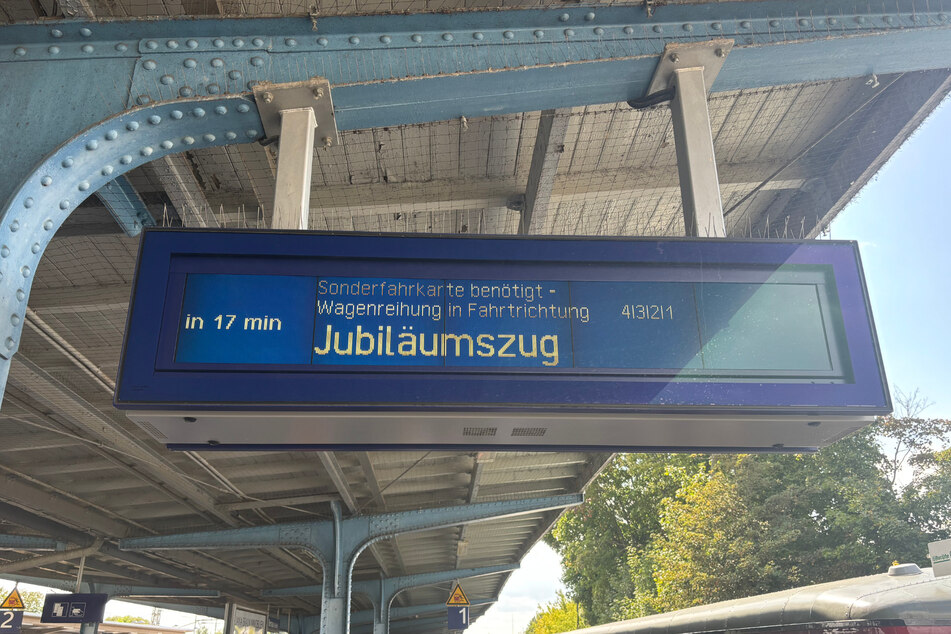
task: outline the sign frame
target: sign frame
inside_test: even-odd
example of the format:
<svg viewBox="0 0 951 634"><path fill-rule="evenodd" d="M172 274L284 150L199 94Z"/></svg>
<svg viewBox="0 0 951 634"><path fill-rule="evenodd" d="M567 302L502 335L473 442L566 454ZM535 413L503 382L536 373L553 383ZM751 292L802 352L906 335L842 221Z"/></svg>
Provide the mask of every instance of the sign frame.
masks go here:
<svg viewBox="0 0 951 634"><path fill-rule="evenodd" d="M530 239L505 237L467 238L424 235L337 234L317 232L152 230L143 233L115 401L116 406L174 449L215 448L426 447L586 447L687 449L810 450L851 432L892 409L858 251L855 242L818 241L561 238ZM187 371L157 357L177 330L183 283L174 281L176 272L256 273L264 262L271 271L292 271L293 262L310 259L343 266L356 277L379 277L388 264L396 262L415 277L433 276L433 270L453 270L438 277L460 277L483 269L482 279L531 279L542 272L550 279L599 267L604 270L640 263L649 266L754 266L821 265L830 267L839 298L853 381L801 383L779 380L666 381L601 371L546 373L516 370L408 371L400 367L312 368L194 367ZM389 419L469 417L475 421L524 416L584 420L597 417L684 421L749 419L774 421L837 422L813 437L779 438L778 442L690 444L657 440L564 441L551 436L543 440L430 441L425 434L375 442L329 434L326 444L301 431L300 424L273 443L227 437L225 418L253 425L267 411L285 419ZM190 419L217 421L212 437L186 433Z"/></svg>

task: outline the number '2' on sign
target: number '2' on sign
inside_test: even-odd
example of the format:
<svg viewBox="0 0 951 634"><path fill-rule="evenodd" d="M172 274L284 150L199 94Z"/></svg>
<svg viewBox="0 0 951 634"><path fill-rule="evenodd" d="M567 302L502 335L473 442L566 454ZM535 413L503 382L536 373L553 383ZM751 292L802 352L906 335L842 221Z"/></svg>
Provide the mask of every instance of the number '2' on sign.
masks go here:
<svg viewBox="0 0 951 634"><path fill-rule="evenodd" d="M5 634L17 634L21 631L24 611L2 610L0 613L0 633Z"/></svg>

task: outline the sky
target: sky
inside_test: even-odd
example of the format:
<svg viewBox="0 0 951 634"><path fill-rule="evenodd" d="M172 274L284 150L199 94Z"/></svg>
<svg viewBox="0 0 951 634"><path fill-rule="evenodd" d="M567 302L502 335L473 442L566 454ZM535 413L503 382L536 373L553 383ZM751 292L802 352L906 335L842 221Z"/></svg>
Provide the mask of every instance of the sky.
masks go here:
<svg viewBox="0 0 951 634"><path fill-rule="evenodd" d="M951 142L951 101L946 100L832 223L831 238L858 240L889 385L894 396L899 389L907 393L917 389L931 404L923 415L935 418L951 418L951 269ZM559 555L542 542L531 550L504 587L500 600L468 630L468 634L521 634L538 607L554 600L557 591L564 589ZM107 615L139 615L148 618L150 609L112 600L107 608ZM162 624L191 627L195 619L191 615L163 612Z"/></svg>

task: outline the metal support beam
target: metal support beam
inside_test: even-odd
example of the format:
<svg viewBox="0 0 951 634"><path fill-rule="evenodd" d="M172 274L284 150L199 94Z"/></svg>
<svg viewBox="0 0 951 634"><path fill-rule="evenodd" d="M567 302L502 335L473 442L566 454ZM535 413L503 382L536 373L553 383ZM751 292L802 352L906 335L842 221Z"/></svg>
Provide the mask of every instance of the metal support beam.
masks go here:
<svg viewBox="0 0 951 634"><path fill-rule="evenodd" d="M671 111L683 206L685 230L687 237L725 237L726 235L707 101L707 95L702 67L675 70L673 83L676 92L671 104Z"/></svg>
<svg viewBox="0 0 951 634"><path fill-rule="evenodd" d="M102 541L96 541L93 545L86 547L56 552L48 554L14 561L6 563L0 564L0 575L7 574L36 567L40 567L65 561L69 561L81 558L98 553L102 544Z"/></svg>
<svg viewBox="0 0 951 634"><path fill-rule="evenodd" d="M277 171L272 228L279 229L302 230L308 229L312 168L316 122L313 110L309 108L300 108L281 111L281 132Z"/></svg>
<svg viewBox="0 0 951 634"><path fill-rule="evenodd" d="M80 585L79 592L88 593L102 593L107 594L111 597L179 597L220 598L220 592L213 590L204 590L184 588L156 587L147 586L110 584L84 581ZM75 581L65 579L57 580L25 575L16 575L4 574L5 578L18 582L49 587L69 592L75 592Z"/></svg>
<svg viewBox="0 0 951 634"><path fill-rule="evenodd" d="M36 550L40 551L47 550L62 550L63 543L55 540L40 537L0 534L0 549L31 550Z"/></svg>
<svg viewBox="0 0 951 634"><path fill-rule="evenodd" d="M321 562L324 569L320 620L322 634L346 634L349 628L349 611L352 569L357 557L373 542L400 534L441 528L467 523L554 509L580 504L584 495L574 494L553 497L497 502L343 518L339 502L330 502L334 520L283 524L194 533L125 539L119 541L122 550L217 549L234 549L270 546L296 547L308 550Z"/></svg>
<svg viewBox="0 0 951 634"><path fill-rule="evenodd" d="M146 227L154 226L155 222L141 198L125 176L121 176L107 183L95 193L100 199L127 236L132 237L136 236Z"/></svg>
<svg viewBox="0 0 951 634"><path fill-rule="evenodd" d="M564 150L564 142L571 111L570 109L551 109L542 111L539 121L538 131L536 135L525 195L525 202L521 213L518 234L530 234L534 222L535 227L546 226L549 207L560 158Z"/></svg>

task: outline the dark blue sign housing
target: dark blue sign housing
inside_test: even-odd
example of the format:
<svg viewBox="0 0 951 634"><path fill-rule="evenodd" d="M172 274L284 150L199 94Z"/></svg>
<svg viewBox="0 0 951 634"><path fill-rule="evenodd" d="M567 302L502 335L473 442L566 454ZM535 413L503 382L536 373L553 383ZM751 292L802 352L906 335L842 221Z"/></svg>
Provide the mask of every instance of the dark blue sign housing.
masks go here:
<svg viewBox="0 0 951 634"><path fill-rule="evenodd" d="M102 623L105 607L109 598L107 594L96 593L92 594L80 594L47 594L45 600L41 618L41 623Z"/></svg>
<svg viewBox="0 0 951 634"><path fill-rule="evenodd" d="M447 611L447 623L449 631L461 631L467 629L469 625L469 606L448 606Z"/></svg>
<svg viewBox="0 0 951 634"><path fill-rule="evenodd" d="M474 238L266 232L216 232L155 230L143 236L115 404L172 447L470 447L474 446L779 450L802 450L821 446L891 410L855 243L780 241Z"/></svg>

